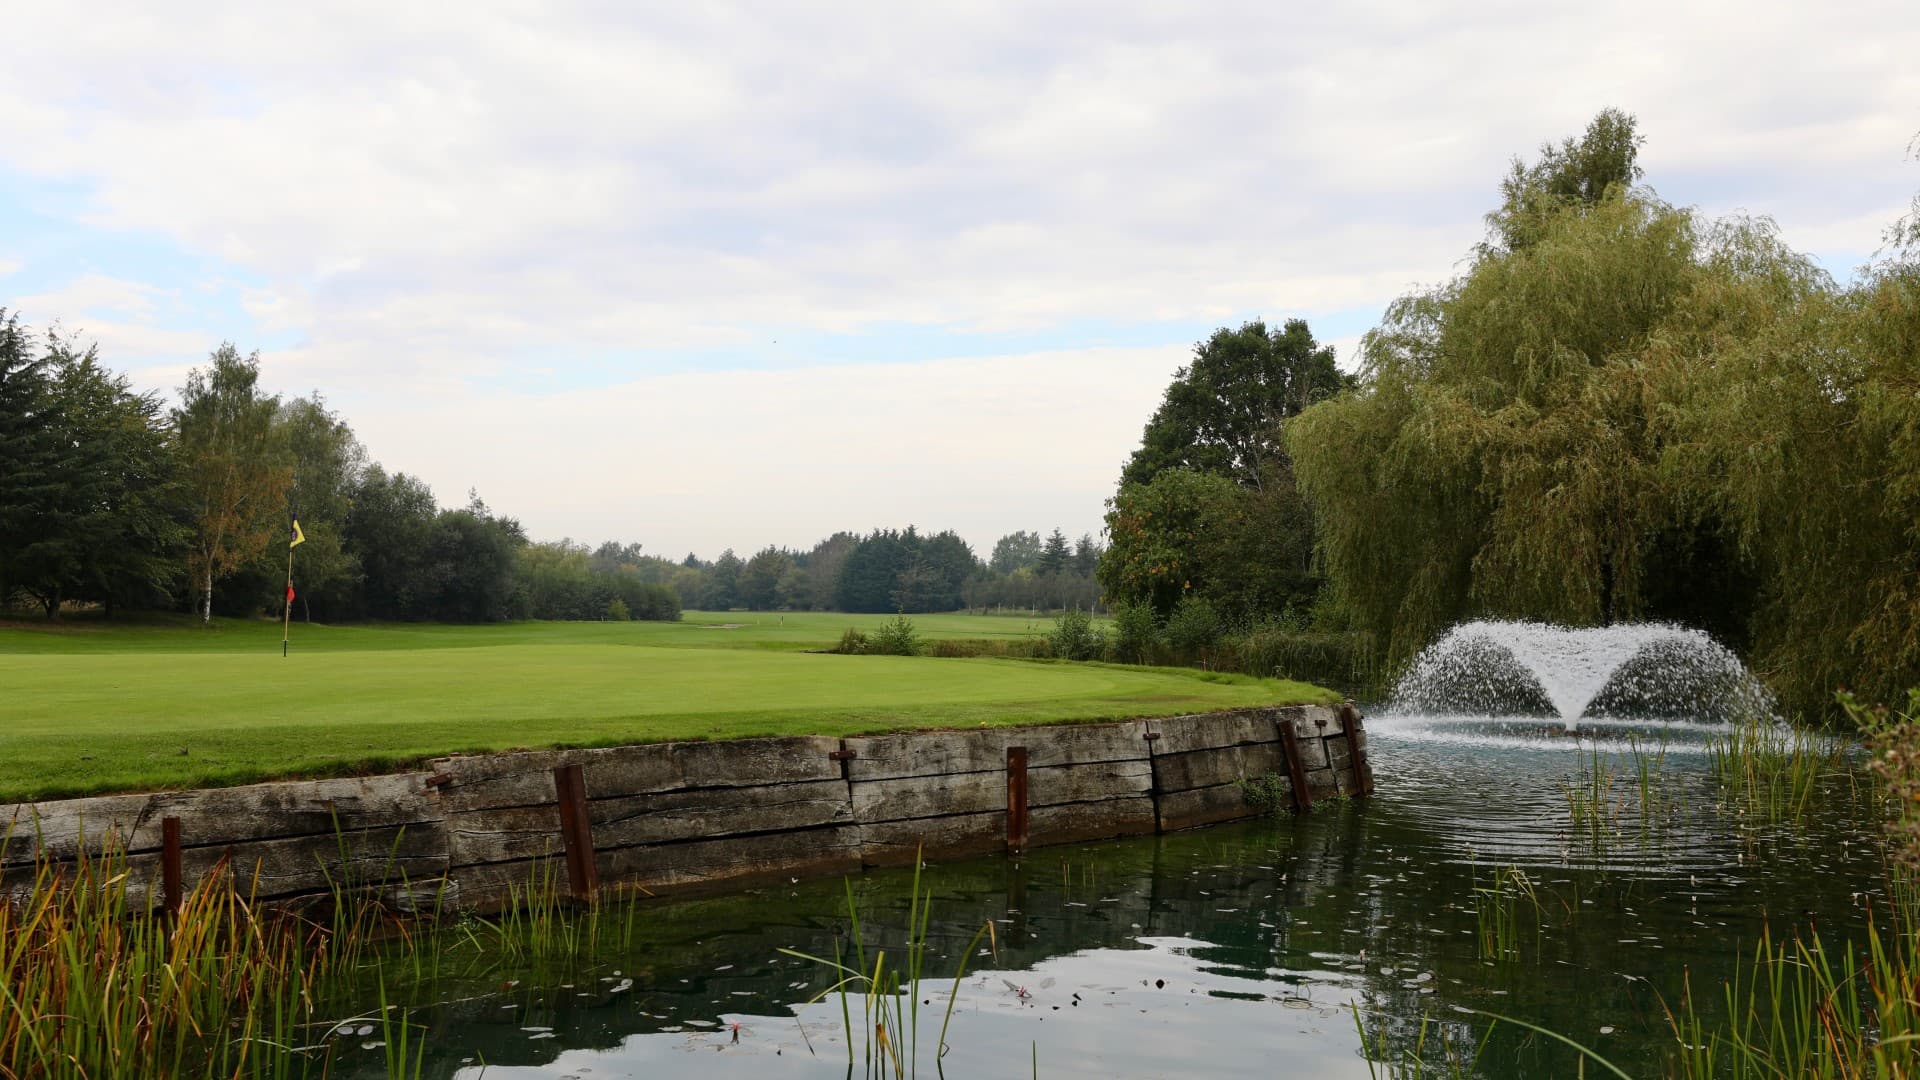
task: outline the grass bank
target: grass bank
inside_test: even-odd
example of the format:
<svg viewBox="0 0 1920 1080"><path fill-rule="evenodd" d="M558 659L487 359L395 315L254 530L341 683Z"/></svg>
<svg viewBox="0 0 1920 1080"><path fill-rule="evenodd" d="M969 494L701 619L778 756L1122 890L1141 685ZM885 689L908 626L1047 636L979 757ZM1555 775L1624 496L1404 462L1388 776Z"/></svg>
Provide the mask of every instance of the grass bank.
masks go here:
<svg viewBox="0 0 1920 1080"><path fill-rule="evenodd" d="M446 753L800 734L838 736L926 728L1087 721L1335 700L1332 693L1306 684L1176 669L982 659L823 655L802 650L829 647L850 621L882 617L840 615L696 615L681 624L523 624L495 627L402 626L297 627L294 654L281 658L276 624L223 621L212 632L166 621L129 627L77 623L60 630L12 627L0 631L0 686L6 686L7 723L0 733L0 802L388 770ZM927 616L954 637L1018 636L1027 622L1015 617Z"/></svg>

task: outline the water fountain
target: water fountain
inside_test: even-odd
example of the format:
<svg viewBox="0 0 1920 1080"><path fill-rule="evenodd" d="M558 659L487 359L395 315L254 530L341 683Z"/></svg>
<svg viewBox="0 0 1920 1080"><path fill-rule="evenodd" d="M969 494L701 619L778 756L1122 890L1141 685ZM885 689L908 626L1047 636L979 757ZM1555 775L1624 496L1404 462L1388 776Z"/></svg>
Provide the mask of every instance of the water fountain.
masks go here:
<svg viewBox="0 0 1920 1080"><path fill-rule="evenodd" d="M1547 718L1573 731L1583 720L1680 720L1721 725L1771 709L1767 693L1729 650L1701 631L1663 624L1634 624L1575 629L1528 622L1475 621L1458 625L1420 654L1396 686L1390 700L1391 712L1428 715Z"/></svg>

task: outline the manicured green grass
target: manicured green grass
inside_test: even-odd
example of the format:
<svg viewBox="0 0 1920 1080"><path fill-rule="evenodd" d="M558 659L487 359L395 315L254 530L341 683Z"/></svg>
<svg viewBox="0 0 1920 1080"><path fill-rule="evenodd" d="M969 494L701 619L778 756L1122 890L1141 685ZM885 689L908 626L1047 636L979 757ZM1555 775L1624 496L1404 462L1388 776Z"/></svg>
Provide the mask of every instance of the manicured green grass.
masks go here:
<svg viewBox="0 0 1920 1080"><path fill-rule="evenodd" d="M870 633L894 616L821 612L775 613L688 611L680 622L527 622L479 625L389 623L334 626L293 622L290 633L294 648L303 652L476 647L518 644L583 644L824 651L834 646L849 626ZM82 615L52 625L32 618L0 622L0 653L95 653L103 650L189 652L280 650L281 624L262 620L216 619L211 629L186 616L147 616L135 621L108 622ZM1055 622L1045 616L946 614L909 616L922 640L1044 638Z"/></svg>
<svg viewBox="0 0 1920 1080"><path fill-rule="evenodd" d="M678 624L526 624L498 627L296 627L293 655L280 657L277 624L228 622L211 632L161 622L125 629L82 623L69 630L0 629L0 802L112 791L241 783L274 777L376 771L451 752L791 734L847 735L904 729L1112 719L1260 705L1335 700L1333 693L1303 684L1179 670L990 659L967 660L811 654L861 615L749 616L737 613ZM1026 620L950 615L915 620L927 636L1021 636ZM700 629L718 621L751 624L736 630Z"/></svg>

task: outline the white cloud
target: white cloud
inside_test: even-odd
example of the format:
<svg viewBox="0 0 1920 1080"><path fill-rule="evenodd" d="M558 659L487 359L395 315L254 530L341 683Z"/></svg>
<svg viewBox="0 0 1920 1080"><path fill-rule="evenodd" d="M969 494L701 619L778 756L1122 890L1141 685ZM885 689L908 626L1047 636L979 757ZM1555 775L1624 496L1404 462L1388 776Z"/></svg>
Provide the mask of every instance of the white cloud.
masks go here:
<svg viewBox="0 0 1920 1080"><path fill-rule="evenodd" d="M593 390L541 395L433 392L423 387L390 387L379 403L361 400L350 411L355 430L375 451L404 441L413 446L402 469L426 479L445 503L458 503L473 486L495 507L518 516L540 537L624 538L675 558L691 548L710 558L724 547L805 546L839 529L916 524L928 529L955 528L982 552L1007 531L1059 525L1072 534L1099 530L1103 501L1186 348L1177 346L765 371L706 372L657 377Z"/></svg>
<svg viewBox="0 0 1920 1080"><path fill-rule="evenodd" d="M1901 152L1920 123L1920 26L1905 0L1854 0L1824 5L1379 2L1312 7L1247 0L1199 5L1062 3L571 5L238 6L190 1L176 5L25 5L9 22L9 40L62 46L11 50L0 70L0 168L82 191L85 221L230 263L245 324L174 337L141 325L167 297L110 269L36 298L35 315L106 328L117 362L169 370L211 341L269 334L301 342L268 358L277 378L384 415L374 452L403 469L439 453L379 392L413 386L435 401L468 400L475 381L593 356L748 346L780 333L1046 331L1117 324L1236 321L1251 312L1316 317L1380 307L1405 289L1445 278L1475 240L1506 164L1614 104L1640 116L1649 178L1669 199L1774 216L1789 239L1848 259L1920 182ZM875 487L859 463L827 464L788 486L821 506ZM571 468L554 447L582 439L512 422L527 467ZM1035 442L1032 467L1001 482L1001 497L1031 500L1060 474ZM773 407L762 418L788 443L839 438ZM691 454L673 470L689 484L737 485L740 477ZM723 398L685 397L678 407L716 427L733 427ZM853 416L785 375L779 384L823 414ZM552 406L477 397L475 406L553 418ZM925 423L968 424L958 405L998 411L968 397ZM974 499L957 472L928 498ZM1134 438L1155 395L1113 424ZM878 510L851 512L837 526L890 520ZM828 369L811 369L814 386L842 385ZM1074 496L1097 503L1105 480Z"/></svg>

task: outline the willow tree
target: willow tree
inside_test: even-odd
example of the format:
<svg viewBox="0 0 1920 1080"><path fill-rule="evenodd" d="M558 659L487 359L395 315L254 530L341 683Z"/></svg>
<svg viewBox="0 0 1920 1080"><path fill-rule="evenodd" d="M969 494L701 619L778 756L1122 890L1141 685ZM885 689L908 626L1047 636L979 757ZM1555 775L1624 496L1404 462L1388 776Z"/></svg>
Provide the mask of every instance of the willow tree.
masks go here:
<svg viewBox="0 0 1920 1080"><path fill-rule="evenodd" d="M1305 411L1286 431L1297 474L1318 515L1323 555L1338 593L1362 628L1373 631L1389 661L1403 661L1455 621L1470 616L1527 617L1580 626L1666 615L1673 604L1718 610L1727 626L1744 625L1741 596L1700 597L1707 583L1726 577L1729 552L1742 576L1752 570L1728 541L1730 527L1670 463L1666 413L1673 395L1714 358L1720 341L1826 287L1817 271L1773 242L1764 228L1717 228L1627 182L1638 175L1631 119L1604 113L1587 134L1608 144L1588 154L1583 142L1559 148L1551 169L1517 167L1477 257L1456 280L1397 301L1363 343L1363 389ZM1617 179L1559 184L1568 168ZM1515 192L1531 177L1547 190Z"/></svg>
<svg viewBox="0 0 1920 1080"><path fill-rule="evenodd" d="M1893 257L1872 268L1844 292L1808 289L1801 302L1753 319L1718 340L1713 360L1673 393L1666 413L1672 471L1698 499L1735 526L1741 550L1763 573L1754 625L1752 660L1792 707L1809 712L1831 708L1833 690L1846 685L1867 700L1893 702L1920 681L1920 259L1896 226Z"/></svg>
<svg viewBox="0 0 1920 1080"><path fill-rule="evenodd" d="M181 403L173 416L194 531L187 560L191 580L199 593L203 621L210 621L214 582L262 554L273 538L285 535L291 467L284 443L275 428L278 399L258 393L258 355L242 357L231 344L222 344L211 356L207 369L193 368L181 390Z"/></svg>

